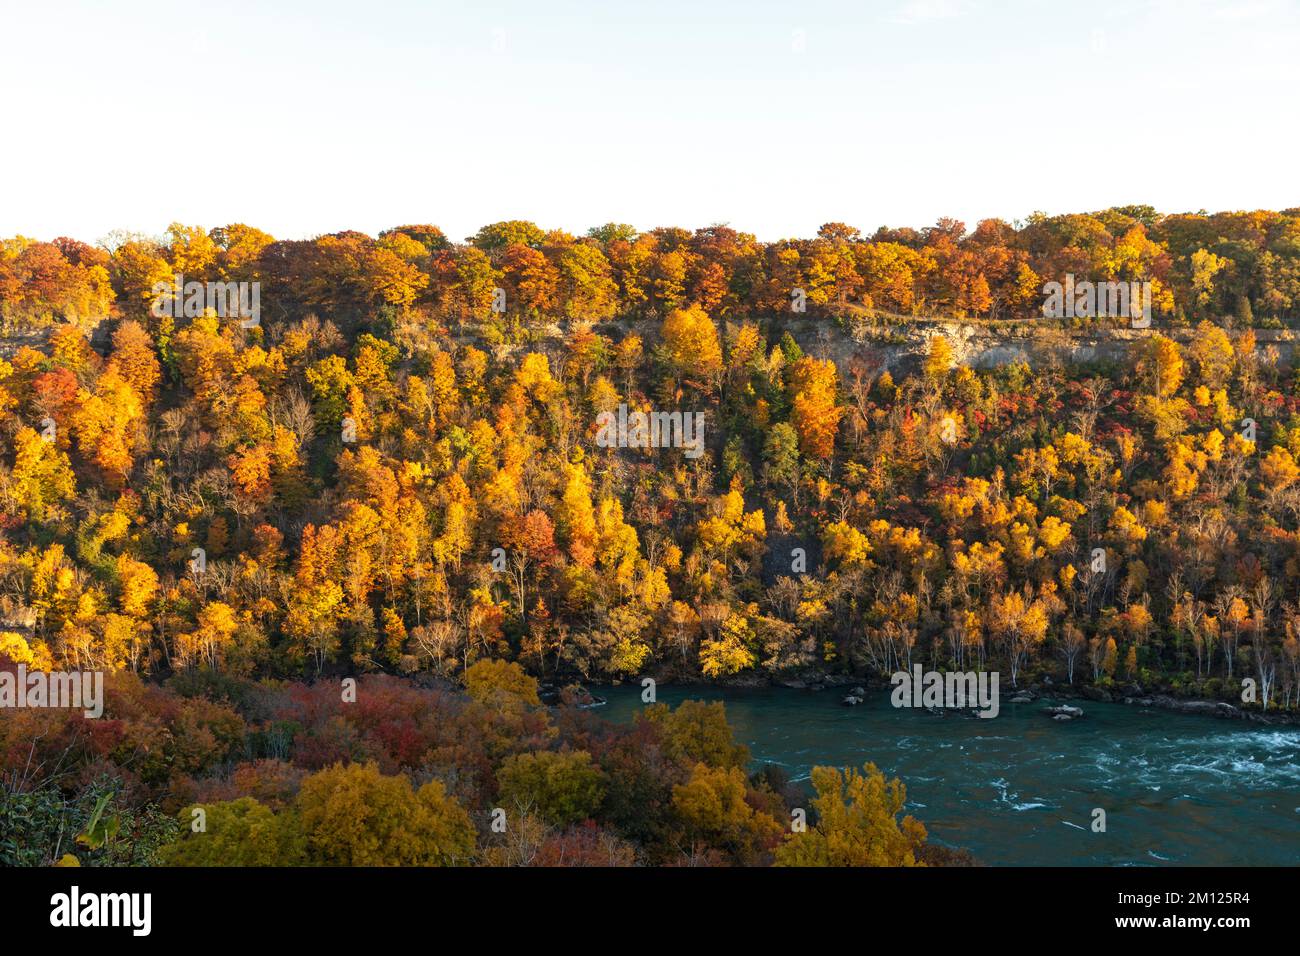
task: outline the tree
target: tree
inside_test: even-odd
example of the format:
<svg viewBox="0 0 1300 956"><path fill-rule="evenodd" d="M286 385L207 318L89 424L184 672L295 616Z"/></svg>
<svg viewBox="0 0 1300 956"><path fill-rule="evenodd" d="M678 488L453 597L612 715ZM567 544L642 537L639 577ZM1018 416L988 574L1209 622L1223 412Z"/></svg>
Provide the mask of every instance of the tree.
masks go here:
<svg viewBox="0 0 1300 956"><path fill-rule="evenodd" d="M291 814L278 815L252 797L242 797L229 802L199 805L187 808L179 814L181 831L186 837L163 848L162 858L165 864L171 866L221 867L249 867L288 866L302 863L305 849L293 825L295 821ZM203 829L197 832L189 832L196 819L202 819Z"/></svg>
<svg viewBox="0 0 1300 956"><path fill-rule="evenodd" d="M1189 354L1201 383L1211 390L1217 390L1225 386L1232 371L1234 359L1234 349L1228 336L1222 328L1204 319L1197 327L1195 335L1189 346Z"/></svg>
<svg viewBox="0 0 1300 956"><path fill-rule="evenodd" d="M68 456L53 442L47 441L32 428L21 428L14 437L14 462L5 499L6 506L21 512L26 521L42 522L51 517L59 503L70 500L76 494L76 483Z"/></svg>
<svg viewBox="0 0 1300 956"><path fill-rule="evenodd" d="M112 338L113 348L110 358L110 365L135 392L147 402L154 397L161 375L161 367L157 358L153 342L140 323L125 319L114 331Z"/></svg>
<svg viewBox="0 0 1300 956"><path fill-rule="evenodd" d="M609 262L596 245L579 242L566 246L559 254L557 264L560 276L561 297L566 318L590 321L602 321L613 317L617 309L617 287L612 278Z"/></svg>
<svg viewBox="0 0 1300 956"><path fill-rule="evenodd" d="M496 223L482 227L469 241L479 248L491 253L501 252L514 245L537 248L544 241L546 234L540 227L529 221L514 220Z"/></svg>
<svg viewBox="0 0 1300 956"><path fill-rule="evenodd" d="M502 263L503 270L508 286L508 306L536 318L553 314L557 307L560 278L559 273L543 253L516 242L508 247Z"/></svg>
<svg viewBox="0 0 1300 956"><path fill-rule="evenodd" d="M190 634L183 636L179 643L180 663L184 666L191 664L202 663L213 669L218 669L239 626L234 609L226 603L214 601L205 605L199 614L196 629Z"/></svg>
<svg viewBox="0 0 1300 956"><path fill-rule="evenodd" d="M805 356L791 366L787 379L787 388L792 397L791 423L799 437L800 451L811 459L827 459L832 455L839 423L846 409L837 405L838 376L834 363L829 360L820 361Z"/></svg>
<svg viewBox="0 0 1300 956"><path fill-rule="evenodd" d="M749 794L745 776L740 767L714 768L698 762L692 769L689 781L673 787L672 805L692 841L723 850L741 865L752 865L778 843L782 832L781 825L770 814L754 808L748 800Z"/></svg>
<svg viewBox="0 0 1300 956"><path fill-rule="evenodd" d="M1191 277L1191 286L1196 306L1202 310L1211 305L1216 297L1216 278L1230 265L1230 261L1202 248L1195 251L1191 256L1189 261Z"/></svg>
<svg viewBox="0 0 1300 956"><path fill-rule="evenodd" d="M372 764L336 765L305 778L293 807L307 862L316 865L343 866L456 866L471 863L477 839L468 815L438 781L430 781L415 791L405 776L385 776Z"/></svg>
<svg viewBox="0 0 1300 956"><path fill-rule="evenodd" d="M591 484L585 468L580 464L573 464L568 467L568 478L557 517L559 532L566 539L571 559L580 566L589 566L594 562L597 532L595 512L591 499Z"/></svg>
<svg viewBox="0 0 1300 956"><path fill-rule="evenodd" d="M700 306L692 306L672 310L664 320L661 329L665 361L673 375L689 380L705 391L712 391L723 368L722 352L716 326Z"/></svg>
<svg viewBox="0 0 1300 956"><path fill-rule="evenodd" d="M504 535L509 552L513 578L517 593L520 618L526 618L525 595L529 570L536 565L549 563L555 557L554 529L549 517L544 511L534 510L523 516L522 520L508 525Z"/></svg>
<svg viewBox="0 0 1300 956"><path fill-rule="evenodd" d="M792 491L797 487L799 479L799 434L793 426L784 422L773 425L766 438L763 445L764 478L768 483L778 487L784 487Z"/></svg>
<svg viewBox="0 0 1300 956"><path fill-rule="evenodd" d="M1048 621L1046 610L1040 600L1027 601L1022 594L1014 592L994 599L991 607L990 631L1002 638L1007 647L1007 656L1011 665L1013 686L1017 686L1019 670L1034 647L1041 643L1045 637Z"/></svg>
<svg viewBox="0 0 1300 956"><path fill-rule="evenodd" d="M1168 398L1177 391L1183 379L1184 371L1184 363L1181 350L1177 343L1161 334L1143 339L1137 353L1137 372L1145 381L1149 382L1153 394L1158 398Z"/></svg>
<svg viewBox="0 0 1300 956"><path fill-rule="evenodd" d="M78 406L74 414L72 426L82 456L99 469L106 484L111 488L122 487L133 465L135 452L143 428L145 413L141 397L121 375L111 368L100 375L93 391L84 389L78 393Z"/></svg>
<svg viewBox="0 0 1300 956"><path fill-rule="evenodd" d="M716 639L703 639L700 646L700 659L701 671L706 677L713 678L729 676L754 666L757 658L750 646L754 639L753 632L744 616L732 613L723 623L720 633Z"/></svg>
<svg viewBox="0 0 1300 956"><path fill-rule="evenodd" d="M112 273L113 285L124 308L131 316L142 317L148 315L155 298L154 288L159 282L170 286L174 280L174 272L157 245L150 241L132 240L124 243L115 250L112 257Z"/></svg>
<svg viewBox="0 0 1300 956"><path fill-rule="evenodd" d="M1242 294L1237 297L1234 311L1237 327L1245 329L1249 329L1253 328L1255 321L1253 311L1249 297L1244 294Z"/></svg>
<svg viewBox="0 0 1300 956"><path fill-rule="evenodd" d="M926 380L937 386L942 386L947 379L955 361L955 354L948 340L943 335L933 335L929 341L929 346L923 369Z"/></svg>
<svg viewBox="0 0 1300 956"><path fill-rule="evenodd" d="M1073 684L1075 664L1079 656L1086 647L1086 639L1082 631L1072 623L1067 623L1062 630L1060 651L1066 663L1068 683Z"/></svg>
<svg viewBox="0 0 1300 956"><path fill-rule="evenodd" d="M518 663L500 660L486 659L475 662L465 671L464 678L467 692L473 700L494 707L540 706L536 679L526 673Z"/></svg>
<svg viewBox="0 0 1300 956"><path fill-rule="evenodd" d="M828 559L839 562L845 567L869 567L872 550L869 538L859 530L845 522L837 522L827 526L823 534L823 546L825 555Z"/></svg>
<svg viewBox="0 0 1300 956"><path fill-rule="evenodd" d="M592 764L591 755L584 751L546 751L538 753L522 753L508 758L497 772L499 798L505 806L520 811L535 812L552 825L561 827L578 823L595 815L603 799L605 787L600 770Z"/></svg>
<svg viewBox="0 0 1300 956"><path fill-rule="evenodd" d="M664 753L671 759L685 766L693 766L696 762L719 768L743 767L749 760L749 748L735 743L726 716L725 705L720 702L684 701L674 710L670 710L664 705L653 705L646 709L644 718L660 731Z"/></svg>
<svg viewBox="0 0 1300 956"><path fill-rule="evenodd" d="M818 818L816 824L802 833L791 833L776 853L776 866L833 866L908 867L922 865L917 856L927 838L924 826L910 816L897 820L906 803L906 787L897 779L889 780L872 764L866 763L861 774L851 767L843 771L828 767L813 767L811 778L817 795L812 802Z"/></svg>

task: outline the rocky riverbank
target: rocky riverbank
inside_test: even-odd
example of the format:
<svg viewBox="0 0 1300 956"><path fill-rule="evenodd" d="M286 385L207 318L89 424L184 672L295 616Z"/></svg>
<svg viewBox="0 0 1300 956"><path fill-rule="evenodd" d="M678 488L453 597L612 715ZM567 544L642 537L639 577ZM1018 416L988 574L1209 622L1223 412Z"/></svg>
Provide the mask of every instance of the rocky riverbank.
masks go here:
<svg viewBox="0 0 1300 956"><path fill-rule="evenodd" d="M1265 713L1236 706L1228 702L1199 699L1181 699L1166 693L1148 692L1138 685L1131 685L1112 691L1090 685L1075 686L1052 684L1034 684L1026 689L1031 700L1041 698L1051 699L1086 700L1168 710L1184 714L1216 717L1221 719L1242 720L1265 725L1300 725L1300 714L1277 712ZM1026 690L1014 693L1025 694Z"/></svg>
<svg viewBox="0 0 1300 956"><path fill-rule="evenodd" d="M1023 688L1001 688L1003 703L1015 703L1017 698L1028 698L1027 703L1041 699L1095 701L1169 710L1178 713L1245 721L1266 725L1300 725L1300 714L1271 711L1267 713L1241 707L1224 701L1179 698L1165 692L1149 691L1138 685L1129 685L1111 690L1090 685L1069 685L1043 682L1030 684ZM887 680L823 673L817 673L794 678L749 682L742 686L777 686L815 691L861 686L871 689L887 690L891 685Z"/></svg>
<svg viewBox="0 0 1300 956"><path fill-rule="evenodd" d="M1149 691L1135 684L1109 689L1088 685L1072 685L1043 681L1028 684L1020 688L1002 687L1000 693L1001 703L1032 703L1041 699L1054 701L1069 700L1095 701L1169 710L1178 713L1244 721L1266 725L1300 725L1300 714L1271 711L1267 713L1245 708L1223 701L1178 698L1166 692ZM665 678L659 680L660 686L705 686L729 689L753 689L775 687L816 692L851 689L853 696L861 696L858 691L888 691L892 686L888 679L818 671L776 678L760 675L738 675L724 681L708 681L698 677L693 679Z"/></svg>

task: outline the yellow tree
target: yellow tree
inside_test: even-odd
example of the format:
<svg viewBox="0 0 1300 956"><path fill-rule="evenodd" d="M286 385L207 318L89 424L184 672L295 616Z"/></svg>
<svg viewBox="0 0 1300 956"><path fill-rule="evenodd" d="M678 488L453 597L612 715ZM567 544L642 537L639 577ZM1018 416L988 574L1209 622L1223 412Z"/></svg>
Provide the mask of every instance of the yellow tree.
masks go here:
<svg viewBox="0 0 1300 956"><path fill-rule="evenodd" d="M567 478L560 504L556 512L557 530L566 542L572 561L582 567L589 567L594 563L597 530L595 512L591 498L591 482L582 463L574 463L567 466Z"/></svg>
<svg viewBox="0 0 1300 956"><path fill-rule="evenodd" d="M927 381L937 386L941 386L947 379L949 373L955 362L955 353L946 337L939 335L935 335L930 338L928 351L923 366L924 375Z"/></svg>
<svg viewBox="0 0 1300 956"><path fill-rule="evenodd" d="M238 620L234 608L223 602L210 602L199 612L196 629L188 634L178 635L176 651L177 662L183 667L202 664L217 669L238 628Z"/></svg>
<svg viewBox="0 0 1300 956"><path fill-rule="evenodd" d="M751 647L754 641L754 634L745 615L732 613L726 618L716 639L706 639L701 642L699 654L702 674L710 678L729 676L754 666L757 658Z"/></svg>
<svg viewBox="0 0 1300 956"><path fill-rule="evenodd" d="M701 843L724 851L740 865L750 865L758 861L779 841L782 831L781 825L769 813L757 810L746 800L749 793L744 772L739 768L711 768L702 763L697 763L686 783L674 786L672 801L674 811L685 826L693 844Z"/></svg>
<svg viewBox="0 0 1300 956"><path fill-rule="evenodd" d="M861 531L842 521L828 525L823 533L823 547L827 558L840 561L843 567L870 567L872 549L869 539Z"/></svg>
<svg viewBox="0 0 1300 956"><path fill-rule="evenodd" d="M439 781L430 781L415 791L405 776L383 776L373 764L336 765L305 778L295 802L297 821L309 861L318 865L351 866L452 866L469 864L475 847L475 830L466 812Z"/></svg>
<svg viewBox="0 0 1300 956"><path fill-rule="evenodd" d="M1233 346L1225 330L1204 319L1197 327L1195 336L1189 346L1189 355L1194 365L1200 382L1211 391L1225 387L1231 374L1235 355Z"/></svg>
<svg viewBox="0 0 1300 956"><path fill-rule="evenodd" d="M907 790L898 779L888 780L873 764L867 763L860 774L855 768L814 767L811 777L817 796L812 800L818 816L817 824L804 832L791 833L777 852L775 865L799 867L908 867L923 865L917 857L927 838L924 826L909 815L898 819L905 806Z"/></svg>
<svg viewBox="0 0 1300 956"><path fill-rule="evenodd" d="M133 466L135 449L144 417L143 403L139 394L115 369L109 368L98 378L93 391L81 389L72 424L82 455L100 470L110 488L120 488Z"/></svg>
<svg viewBox="0 0 1300 956"><path fill-rule="evenodd" d="M1163 335L1155 335L1142 340L1138 350L1137 369L1138 375L1148 381L1155 396L1162 399L1172 396L1178 389L1182 382L1184 374L1184 362L1181 350L1177 343Z"/></svg>
<svg viewBox="0 0 1300 956"><path fill-rule="evenodd" d="M43 521L52 516L57 505L73 498L76 493L76 483L68 457L54 442L47 441L32 428L22 428L14 437L15 461L7 483L0 481L0 491L4 492L3 503L6 509L19 511L27 521Z"/></svg>
<svg viewBox="0 0 1300 956"><path fill-rule="evenodd" d="M1030 652L1045 639L1048 622L1047 610L1040 600L1027 601L1024 595L1016 591L992 600L989 626L993 634L1001 638L1006 646L1008 660L1011 667L1013 687L1017 685L1018 673Z"/></svg>
<svg viewBox="0 0 1300 956"><path fill-rule="evenodd" d="M697 305L672 310L663 321L661 332L666 362L677 377L690 380L706 391L714 389L723 367L723 355L717 329L707 313Z"/></svg>
<svg viewBox="0 0 1300 956"><path fill-rule="evenodd" d="M123 553L116 560L116 571L118 586L118 605L125 618L132 622L136 637L142 637L148 630L147 618L159 590L159 578L152 566Z"/></svg>

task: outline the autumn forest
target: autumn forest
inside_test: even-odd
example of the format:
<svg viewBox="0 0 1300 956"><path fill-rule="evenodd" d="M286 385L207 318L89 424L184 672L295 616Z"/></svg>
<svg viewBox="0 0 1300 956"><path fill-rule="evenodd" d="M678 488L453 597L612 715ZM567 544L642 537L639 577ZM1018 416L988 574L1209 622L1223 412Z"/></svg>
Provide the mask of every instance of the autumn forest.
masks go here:
<svg viewBox="0 0 1300 956"><path fill-rule="evenodd" d="M1300 711L1300 370L1290 331L1300 326L1300 210L1174 214L1134 205L1090 213L875 230L828 222L815 237L767 243L725 225L640 231L613 222L577 236L522 221L497 222L458 242L430 224L281 241L250 226L172 226L164 236L0 240L0 666L106 673L105 718L37 709L0 717L0 863L543 865L955 865L969 856L928 843L924 826L906 814L904 786L873 767L815 770L809 830L788 832L801 791L773 767L755 773L720 704L650 705L632 726L602 721L589 696L610 683L874 686L901 669L997 671L1008 690L1050 682L1116 698L1130 685L1286 719ZM1044 285L1067 278L1149 284L1154 321L1146 328L1123 316L1044 317ZM601 414L701 414L703 453L597 440ZM257 284L261 311L250 323L194 300L160 311L158 292L179 282ZM1001 361L974 361L963 345L971 334L1019 344ZM499 806L515 825L492 828Z"/></svg>

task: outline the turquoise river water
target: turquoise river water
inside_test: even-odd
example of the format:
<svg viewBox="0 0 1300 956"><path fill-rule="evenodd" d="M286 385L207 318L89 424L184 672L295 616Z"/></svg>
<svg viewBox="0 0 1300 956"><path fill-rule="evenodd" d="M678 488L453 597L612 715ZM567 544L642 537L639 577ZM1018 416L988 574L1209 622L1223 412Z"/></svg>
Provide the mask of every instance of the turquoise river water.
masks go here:
<svg viewBox="0 0 1300 956"><path fill-rule="evenodd" d="M811 766L873 763L906 783L909 812L925 824L932 840L971 850L981 862L997 865L1300 865L1300 727L1271 727L1116 704L1079 701L1087 716L1069 723L1053 721L1041 712L1047 704L1003 705L997 719L982 719L891 707L887 690L870 691L866 703L854 709L841 706L842 691L809 692L779 688L748 690L660 686L657 699L672 706L686 699L723 700L736 737L750 747L755 767L774 762L806 786ZM600 689L610 702L596 712L613 721L629 722L642 707L639 685ZM1106 810L1106 832L1092 832L1093 808Z"/></svg>

